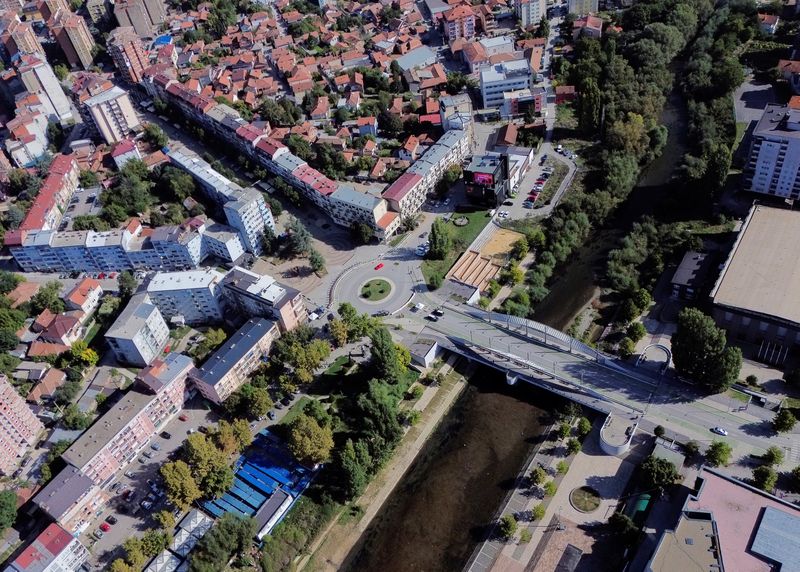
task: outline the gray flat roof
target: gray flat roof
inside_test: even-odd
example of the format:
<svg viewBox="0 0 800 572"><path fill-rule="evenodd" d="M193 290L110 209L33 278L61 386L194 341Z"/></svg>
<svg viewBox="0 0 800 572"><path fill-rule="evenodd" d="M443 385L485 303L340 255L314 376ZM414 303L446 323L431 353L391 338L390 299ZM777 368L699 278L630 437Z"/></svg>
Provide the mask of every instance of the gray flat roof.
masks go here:
<svg viewBox="0 0 800 572"><path fill-rule="evenodd" d="M78 469L73 466L67 465L37 494L33 500L38 506L55 520L59 520L94 484L92 480Z"/></svg>
<svg viewBox="0 0 800 572"><path fill-rule="evenodd" d="M153 400L155 396L136 391L131 389L126 395L98 420L74 443L65 452L62 456L67 462L75 466L82 467L88 462L105 446L138 414Z"/></svg>
<svg viewBox="0 0 800 572"><path fill-rule="evenodd" d="M418 67L422 67L436 62L436 55L428 46L423 46L410 51L396 60L400 68L404 71L414 69Z"/></svg>
<svg viewBox="0 0 800 572"><path fill-rule="evenodd" d="M193 377L199 381L214 386L252 349L256 342L260 339L276 325L273 321L262 318L249 320L230 338L198 369Z"/></svg>
<svg viewBox="0 0 800 572"><path fill-rule="evenodd" d="M147 321L154 312L158 312L157 307L151 303L146 293L140 293L131 297L127 305L106 333L104 337L131 339L143 328Z"/></svg>
<svg viewBox="0 0 800 572"><path fill-rule="evenodd" d="M771 507L766 507L751 547L752 552L761 556L770 561L780 563L780 572L800 572L800 519L797 515L784 512Z"/></svg>
<svg viewBox="0 0 800 572"><path fill-rule="evenodd" d="M686 286L691 286L695 284L702 273L701 271L704 267L704 263L707 257L706 254L693 251L689 251L684 256L680 264L673 275L671 283Z"/></svg>
<svg viewBox="0 0 800 572"><path fill-rule="evenodd" d="M800 138L800 110L789 108L788 105L772 104L766 106L763 114L754 130L754 135L768 137L793 138L791 139Z"/></svg>
<svg viewBox="0 0 800 572"><path fill-rule="evenodd" d="M797 254L797 246L800 242L800 213L788 210L757 205L753 207L747 219L743 224L736 242L711 294L714 303L721 306L737 309L800 324L800 258Z"/></svg>

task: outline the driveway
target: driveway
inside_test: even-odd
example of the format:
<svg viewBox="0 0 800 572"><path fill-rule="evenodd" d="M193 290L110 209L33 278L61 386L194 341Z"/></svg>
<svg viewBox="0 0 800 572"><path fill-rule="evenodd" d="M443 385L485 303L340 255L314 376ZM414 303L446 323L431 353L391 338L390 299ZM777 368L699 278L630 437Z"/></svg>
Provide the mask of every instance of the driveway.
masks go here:
<svg viewBox="0 0 800 572"><path fill-rule="evenodd" d="M774 91L771 84L759 81L751 76L735 90L734 96L735 114L737 122L751 123L760 119L767 104L776 102Z"/></svg>

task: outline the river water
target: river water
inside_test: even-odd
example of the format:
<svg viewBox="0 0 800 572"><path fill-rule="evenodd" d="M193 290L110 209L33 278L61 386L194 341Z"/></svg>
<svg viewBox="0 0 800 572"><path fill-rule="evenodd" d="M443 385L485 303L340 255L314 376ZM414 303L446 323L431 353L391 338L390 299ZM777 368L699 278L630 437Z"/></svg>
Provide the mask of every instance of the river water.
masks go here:
<svg viewBox="0 0 800 572"><path fill-rule="evenodd" d="M351 555L347 569L353 571L403 572L414 571L457 571L461 569L484 534L484 528L512 485L524 459L528 456L547 422L547 410L551 410L556 400L547 393L522 384L510 388L505 382L505 376L496 370L480 368L472 377L470 384L421 452Z"/></svg>
<svg viewBox="0 0 800 572"><path fill-rule="evenodd" d="M469 558L533 447L558 401L550 394L523 384L509 388L503 375L493 370L479 369L454 407L423 448L416 460L349 556L346 569L355 572L460 571ZM583 249L579 250L551 287L551 293L536 309L536 320L564 330L597 292L598 278L603 275L607 253L636 220L645 214L653 214L670 192L668 181L677 163L683 155L685 127L685 118L679 97L673 94L661 119L671 132L667 148L673 151L653 162L643 174L640 183L614 217L608 230L596 230Z"/></svg>

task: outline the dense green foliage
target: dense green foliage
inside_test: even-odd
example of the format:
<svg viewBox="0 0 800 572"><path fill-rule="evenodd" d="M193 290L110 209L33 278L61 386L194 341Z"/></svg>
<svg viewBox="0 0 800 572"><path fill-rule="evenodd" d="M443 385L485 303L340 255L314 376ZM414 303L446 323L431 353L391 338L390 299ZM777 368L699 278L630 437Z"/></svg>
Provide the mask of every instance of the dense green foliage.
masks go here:
<svg viewBox="0 0 800 572"><path fill-rule="evenodd" d="M216 572L226 569L228 562L234 555L242 553L249 548L257 530L257 525L254 519L241 517L232 513L227 513L217 520L213 528L203 536L189 557L189 572Z"/></svg>
<svg viewBox="0 0 800 572"><path fill-rule="evenodd" d="M675 368L678 373L695 381L711 392L719 392L729 387L738 377L742 362L741 348L728 346L725 331L717 327L712 318L693 308L686 308L679 313L677 330L672 339L672 350Z"/></svg>

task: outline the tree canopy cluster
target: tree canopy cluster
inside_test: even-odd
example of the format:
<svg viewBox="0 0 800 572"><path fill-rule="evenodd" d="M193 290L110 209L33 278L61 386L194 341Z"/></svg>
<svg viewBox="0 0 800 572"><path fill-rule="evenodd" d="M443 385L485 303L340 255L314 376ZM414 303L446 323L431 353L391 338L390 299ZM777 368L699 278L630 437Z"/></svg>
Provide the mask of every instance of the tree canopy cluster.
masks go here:
<svg viewBox="0 0 800 572"><path fill-rule="evenodd" d="M740 348L727 345L726 333L723 329L718 328L711 317L694 308L685 308L679 313L677 329L672 338L672 352L676 370L679 374L694 380L710 392L719 392L728 388L738 377L742 362L742 353Z"/></svg>

